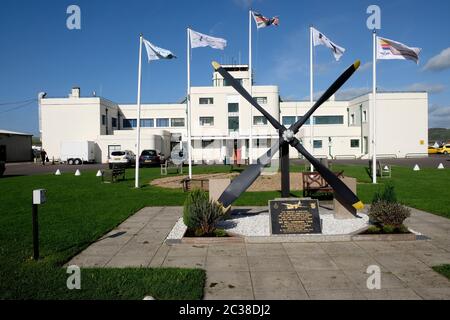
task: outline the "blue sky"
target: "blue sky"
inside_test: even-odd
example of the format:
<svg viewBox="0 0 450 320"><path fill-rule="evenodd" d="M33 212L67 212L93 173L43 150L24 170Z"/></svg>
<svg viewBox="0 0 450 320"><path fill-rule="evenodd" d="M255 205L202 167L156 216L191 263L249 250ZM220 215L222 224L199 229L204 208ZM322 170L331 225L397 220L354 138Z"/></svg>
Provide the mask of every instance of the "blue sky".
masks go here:
<svg viewBox="0 0 450 320"><path fill-rule="evenodd" d="M0 128L34 133L38 133L38 118L37 103L33 102L20 108L10 110L21 105L8 103L34 99L41 90L47 92L49 97L66 97L72 86L80 86L84 96L93 92L118 103L134 103L136 99L138 40L139 33L144 33L145 38L159 46L170 50L179 57L175 60L158 61L143 65L142 102L178 102L184 97L186 89L186 27L191 26L194 30L227 39L228 45L224 51L203 48L193 49L192 72L192 86L210 85L212 68L210 62L214 60L224 63L237 62L248 63L248 11L249 5L266 16L279 16L281 26L254 30L253 60L257 84L278 85L283 99L307 99L309 94L309 25L313 24L332 40L348 50L339 62L335 62L329 50L323 46L315 48L315 91L322 91L354 60L361 59L363 67L341 90L341 96L357 95L371 89L372 81L371 64L372 54L371 32L366 28L366 9L371 3L381 6L382 24L380 35L409 45L423 48L419 67L410 61L378 61L378 87L384 90L428 90L430 94L430 127L450 127L450 21L448 17L450 2L445 0L411 1L372 1L356 0L336 1L236 0L208 1L204 0L144 1L135 0L121 1L92 0L88 1L42 0L38 1L2 0L0 14ZM66 25L66 9L71 3L81 7L81 30L67 30Z"/></svg>

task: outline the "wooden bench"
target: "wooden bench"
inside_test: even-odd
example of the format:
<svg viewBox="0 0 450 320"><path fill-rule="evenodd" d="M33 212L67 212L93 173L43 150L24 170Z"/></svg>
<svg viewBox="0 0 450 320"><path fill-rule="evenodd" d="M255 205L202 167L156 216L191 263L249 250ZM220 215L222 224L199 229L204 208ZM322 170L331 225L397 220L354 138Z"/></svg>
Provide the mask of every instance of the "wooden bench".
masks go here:
<svg viewBox="0 0 450 320"><path fill-rule="evenodd" d="M109 182L111 183L116 182L120 180L125 180L125 167L123 166L113 166L112 169L104 171L102 175L102 182Z"/></svg>
<svg viewBox="0 0 450 320"><path fill-rule="evenodd" d="M317 172L302 172L303 180L303 197L309 197L319 192L324 193L332 193L333 189L323 177ZM343 177L343 171L334 174L338 177Z"/></svg>
<svg viewBox="0 0 450 320"><path fill-rule="evenodd" d="M176 170L176 173L182 174L183 172L183 163L179 164L178 165L169 160L165 160L164 163L161 164L161 175L167 175L169 170L174 169Z"/></svg>
<svg viewBox="0 0 450 320"><path fill-rule="evenodd" d="M209 183L209 179L204 178L206 179L199 178L191 179L189 177L182 179L181 182L183 189L184 192L188 192L192 190L193 184L199 186L200 189L206 191L208 191Z"/></svg>

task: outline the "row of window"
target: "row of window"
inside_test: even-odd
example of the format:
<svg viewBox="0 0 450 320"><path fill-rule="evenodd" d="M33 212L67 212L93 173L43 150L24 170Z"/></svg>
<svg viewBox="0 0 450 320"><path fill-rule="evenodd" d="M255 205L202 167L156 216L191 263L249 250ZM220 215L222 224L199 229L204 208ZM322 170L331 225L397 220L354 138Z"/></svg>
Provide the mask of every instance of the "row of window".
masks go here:
<svg viewBox="0 0 450 320"><path fill-rule="evenodd" d="M314 121L314 125L330 125L343 124L344 122L344 117L339 115L340 116L315 116L313 117ZM282 119L282 124L286 126L290 126L294 124L295 122L300 120L302 118L301 116L297 117L293 116L283 116ZM310 124L310 119L309 119L305 122L306 126Z"/></svg>
<svg viewBox="0 0 450 320"><path fill-rule="evenodd" d="M210 97L200 97L199 100L199 104L202 105L210 105L214 104L214 98ZM259 104L267 104L267 97L254 97L255 101ZM236 105L238 105L237 102Z"/></svg>
<svg viewBox="0 0 450 320"><path fill-rule="evenodd" d="M316 149L321 149L323 146L323 140L313 140L313 148ZM360 140L358 139L351 139L350 142L350 147L353 148L359 148L360 146Z"/></svg>
<svg viewBox="0 0 450 320"><path fill-rule="evenodd" d="M184 127L185 125L185 119L183 118L157 118L156 121L156 127ZM123 128L135 128L137 125L137 119L123 119ZM155 127L155 119L141 119L140 122L140 126L143 127Z"/></svg>

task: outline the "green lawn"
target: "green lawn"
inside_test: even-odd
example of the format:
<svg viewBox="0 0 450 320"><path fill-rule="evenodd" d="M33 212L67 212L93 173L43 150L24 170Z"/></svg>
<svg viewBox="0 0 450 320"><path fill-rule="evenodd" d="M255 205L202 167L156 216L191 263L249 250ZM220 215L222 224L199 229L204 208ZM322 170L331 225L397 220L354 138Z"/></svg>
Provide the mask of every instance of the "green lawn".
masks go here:
<svg viewBox="0 0 450 320"><path fill-rule="evenodd" d="M145 206L178 206L183 204L185 195L181 190L171 190L154 187L146 184L138 190L134 189L134 170L127 170L127 181L114 184L102 184L93 172L82 172L82 176L76 177L71 174L13 177L0 179L0 298L69 299L141 299L146 295L152 295L160 299L198 299L202 297L205 275L203 270L182 269L82 269L82 290L67 290L66 285L67 275L62 267L70 258L119 224L132 214ZM444 216L450 217L450 200L444 193L449 188L450 170L425 169L416 173L409 168L393 167L393 179L390 179L395 186L399 200L408 205ZM31 201L32 189L46 188L48 201L39 211L41 251L42 259L37 263L31 260L32 250L31 227ZM370 179L362 166L335 166L333 170L345 170L346 175L356 177L359 181L358 194L364 202L369 203L373 194L382 184L375 186L370 183ZM256 193L246 193L234 204L239 205L267 205L268 200L281 196L278 192L260 192ZM194 167L194 173L219 172L230 171L229 166ZM148 181L159 176L159 168L142 169L141 181ZM291 168L296 171L301 168Z"/></svg>
<svg viewBox="0 0 450 320"><path fill-rule="evenodd" d="M434 265L433 270L443 275L449 279L450 281L450 265L448 264L445 265L435 266Z"/></svg>

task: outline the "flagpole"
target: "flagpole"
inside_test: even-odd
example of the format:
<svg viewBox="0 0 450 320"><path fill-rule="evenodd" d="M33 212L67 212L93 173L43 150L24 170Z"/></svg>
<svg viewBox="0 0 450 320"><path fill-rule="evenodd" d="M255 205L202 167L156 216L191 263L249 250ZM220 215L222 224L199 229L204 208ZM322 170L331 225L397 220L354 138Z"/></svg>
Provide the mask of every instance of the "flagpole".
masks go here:
<svg viewBox="0 0 450 320"><path fill-rule="evenodd" d="M373 184L377 184L377 170L376 163L377 165L376 156L376 95L377 79L376 74L377 70L376 66L377 62L377 38L376 29L374 29L373 34L373 86L372 97L373 99L371 116L372 114L372 176Z"/></svg>
<svg viewBox="0 0 450 320"><path fill-rule="evenodd" d="M314 79L313 72L314 68L313 67L313 61L314 63L313 56L313 28L311 24L310 29L310 104L312 107L313 103L313 90L314 92L313 83ZM314 154L313 135L314 137L314 118L315 117L311 116L310 123L310 138L311 154ZM310 170L312 173L315 169L311 163Z"/></svg>
<svg viewBox="0 0 450 320"><path fill-rule="evenodd" d="M141 76L142 62L142 52L143 36L144 35L140 34L139 56L138 71L138 81L137 104L137 125L136 132L137 130L136 139L136 150L135 173L135 188L139 188L139 168L140 146L140 127L141 105L141 84L142 80Z"/></svg>
<svg viewBox="0 0 450 320"><path fill-rule="evenodd" d="M191 136L191 99L191 90L190 67L190 28L187 28L187 122L188 144L188 163L189 179L192 179L192 157Z"/></svg>
<svg viewBox="0 0 450 320"><path fill-rule="evenodd" d="M252 97L252 83L253 79L252 74L252 20L252 11L250 8L249 13L249 68L248 73L249 71L249 78L250 94ZM250 106L250 129L249 150L249 164L252 164L253 160L253 108L254 107Z"/></svg>

